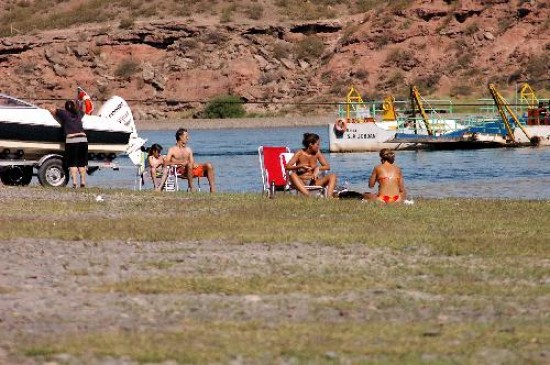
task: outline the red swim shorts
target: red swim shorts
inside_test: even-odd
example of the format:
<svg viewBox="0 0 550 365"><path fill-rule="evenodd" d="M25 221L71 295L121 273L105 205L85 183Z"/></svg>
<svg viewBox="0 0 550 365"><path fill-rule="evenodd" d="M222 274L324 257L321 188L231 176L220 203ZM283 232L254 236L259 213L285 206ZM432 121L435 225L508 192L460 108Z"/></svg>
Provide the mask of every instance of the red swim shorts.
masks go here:
<svg viewBox="0 0 550 365"><path fill-rule="evenodd" d="M201 165L196 165L193 169L193 177L204 177L205 175L204 170L204 165L200 164ZM187 167L185 166L178 166L176 172L177 170L178 175L181 176L186 177L187 175Z"/></svg>

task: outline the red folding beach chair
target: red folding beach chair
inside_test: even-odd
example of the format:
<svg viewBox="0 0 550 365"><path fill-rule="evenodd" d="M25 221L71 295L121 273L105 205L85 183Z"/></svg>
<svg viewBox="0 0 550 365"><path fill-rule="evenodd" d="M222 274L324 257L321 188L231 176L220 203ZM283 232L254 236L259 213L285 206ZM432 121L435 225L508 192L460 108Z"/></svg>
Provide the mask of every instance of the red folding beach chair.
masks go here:
<svg viewBox="0 0 550 365"><path fill-rule="evenodd" d="M285 173L281 168L281 162L280 158L281 154L290 152L289 147L279 146L260 146L258 150L262 179L262 185L263 193L269 197L273 197L276 191L285 191L289 188Z"/></svg>
<svg viewBox="0 0 550 365"><path fill-rule="evenodd" d="M276 191L289 191L293 188L290 183L288 178L289 174L285 168L286 164L293 156L288 147L280 146L260 146L258 149L262 177L263 191L269 197L274 197ZM319 192L320 196L326 196L326 189L320 186L306 186L306 189Z"/></svg>

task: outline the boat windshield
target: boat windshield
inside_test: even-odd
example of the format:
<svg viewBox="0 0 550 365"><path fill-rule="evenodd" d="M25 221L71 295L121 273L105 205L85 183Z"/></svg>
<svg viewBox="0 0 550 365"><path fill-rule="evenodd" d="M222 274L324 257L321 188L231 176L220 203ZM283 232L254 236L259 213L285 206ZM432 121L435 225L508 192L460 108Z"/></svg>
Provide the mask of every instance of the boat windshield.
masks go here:
<svg viewBox="0 0 550 365"><path fill-rule="evenodd" d="M0 94L0 108L38 108L34 105L15 98L2 94Z"/></svg>

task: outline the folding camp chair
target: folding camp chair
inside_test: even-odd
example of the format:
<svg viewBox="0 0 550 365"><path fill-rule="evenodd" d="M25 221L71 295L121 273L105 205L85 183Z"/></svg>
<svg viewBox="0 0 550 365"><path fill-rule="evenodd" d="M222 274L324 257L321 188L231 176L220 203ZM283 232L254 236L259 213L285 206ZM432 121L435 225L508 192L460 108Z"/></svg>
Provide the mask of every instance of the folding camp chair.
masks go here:
<svg viewBox="0 0 550 365"><path fill-rule="evenodd" d="M295 153L287 153L289 152L280 154L280 164L283 173L287 182L289 189L296 189L290 184L290 180L289 178L292 171L287 171L286 168L287 163L291 160ZM308 191L317 193L324 197L328 196L327 195L327 189L324 187L316 185L306 185L305 187Z"/></svg>
<svg viewBox="0 0 550 365"><path fill-rule="evenodd" d="M175 192L179 191L179 189L177 167L176 165L170 165L172 166L168 166L168 174L166 179L162 188L162 190L167 191Z"/></svg>
<svg viewBox="0 0 550 365"><path fill-rule="evenodd" d="M142 151L141 154L139 163L136 166L136 172L134 180L134 185L133 189L136 190L136 189L141 191L145 182L147 152Z"/></svg>
<svg viewBox="0 0 550 365"><path fill-rule="evenodd" d="M188 175L183 175L178 172L178 168L182 165L169 165L168 176L165 183L163 189L166 191L179 191L179 186L178 179L183 179L188 180ZM196 179L196 187L197 191L200 191L200 178L203 176L195 176L192 178ZM187 189L189 192L189 184Z"/></svg>

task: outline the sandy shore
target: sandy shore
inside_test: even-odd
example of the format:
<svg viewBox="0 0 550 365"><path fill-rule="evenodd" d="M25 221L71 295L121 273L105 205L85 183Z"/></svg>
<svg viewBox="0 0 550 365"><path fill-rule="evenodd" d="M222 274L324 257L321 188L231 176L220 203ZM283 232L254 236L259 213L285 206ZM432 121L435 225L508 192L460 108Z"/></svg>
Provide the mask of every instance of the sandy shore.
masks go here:
<svg viewBox="0 0 550 365"><path fill-rule="evenodd" d="M205 119L155 120L136 120L136 125L139 130L175 130L180 127L191 129L217 129L252 128L262 128L316 126L324 126L334 121L334 117L330 115L328 116L296 117L280 117L258 118L224 119Z"/></svg>

